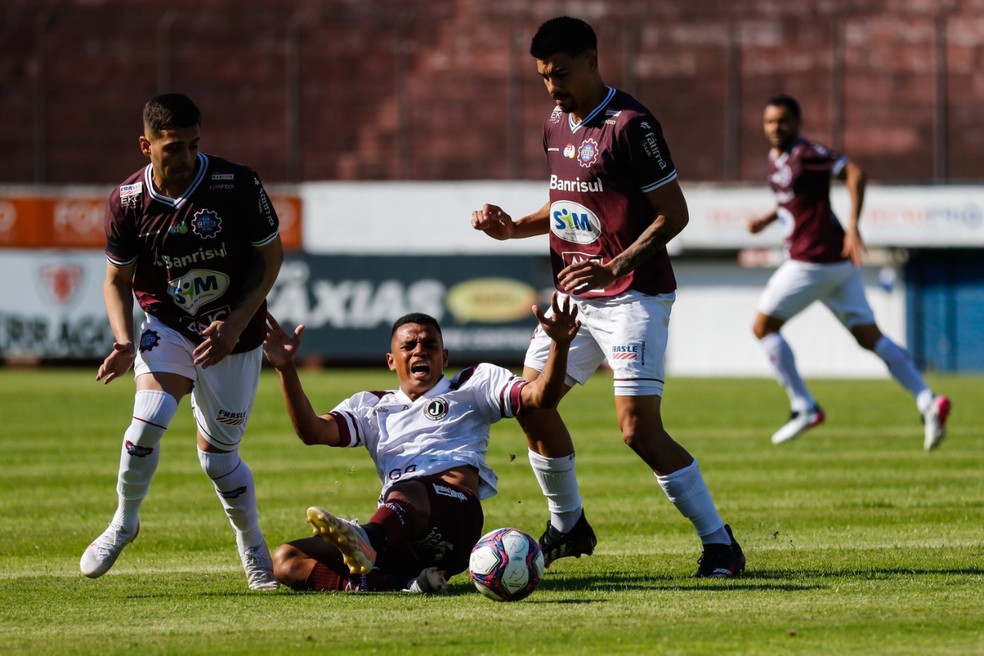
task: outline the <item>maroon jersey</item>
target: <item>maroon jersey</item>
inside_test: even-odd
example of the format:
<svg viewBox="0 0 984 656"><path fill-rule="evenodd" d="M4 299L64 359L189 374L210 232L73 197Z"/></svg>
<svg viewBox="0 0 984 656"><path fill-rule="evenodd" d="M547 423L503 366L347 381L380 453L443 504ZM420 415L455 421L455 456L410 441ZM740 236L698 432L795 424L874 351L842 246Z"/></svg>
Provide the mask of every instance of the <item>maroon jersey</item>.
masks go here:
<svg viewBox="0 0 984 656"><path fill-rule="evenodd" d="M140 307L197 344L202 341L201 332L213 321L227 317L235 305L248 293L246 275L255 256L254 248L271 242L278 235L279 221L256 173L246 167L200 152L193 181L180 198L173 199L156 192L152 182L152 166L148 165L131 176L111 193L105 217L106 255L110 263L119 266L134 265L133 290ZM265 333L265 302L243 330L234 352L251 351L261 344Z"/></svg>
<svg viewBox="0 0 984 656"><path fill-rule="evenodd" d="M769 183L779 207L779 218L787 231L785 246L789 257L794 260L816 263L838 262L847 259L842 253L844 236L844 230L832 210L830 198L830 181L840 173L847 161L846 157L817 143L798 137L789 151L778 154L772 149L769 153Z"/></svg>
<svg viewBox="0 0 984 656"><path fill-rule="evenodd" d="M677 175L659 124L646 108L628 94L609 87L607 98L578 124L573 124L571 116L557 107L547 119L544 128L544 146L550 170L550 249L555 282L560 270L573 262L591 260L606 263L629 247L652 223L656 215L645 194L676 179ZM612 297L632 289L648 294L670 293L677 288L668 254L664 247L628 274L615 281L607 288L583 293L584 298Z"/></svg>

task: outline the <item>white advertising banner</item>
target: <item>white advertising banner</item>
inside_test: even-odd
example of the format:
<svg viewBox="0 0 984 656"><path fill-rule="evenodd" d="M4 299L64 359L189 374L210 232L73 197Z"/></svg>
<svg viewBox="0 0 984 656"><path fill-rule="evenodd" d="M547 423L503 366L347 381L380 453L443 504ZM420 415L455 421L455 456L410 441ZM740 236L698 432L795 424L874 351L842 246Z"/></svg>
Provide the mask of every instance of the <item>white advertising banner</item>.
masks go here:
<svg viewBox="0 0 984 656"><path fill-rule="evenodd" d="M105 277L106 259L100 251L4 250L0 252L0 277L19 284L5 284L0 291L0 354L7 359L103 358L109 351L114 340L106 317L102 292L102 283Z"/></svg>
<svg viewBox="0 0 984 656"><path fill-rule="evenodd" d="M860 226L863 239L869 247L938 248L984 246L984 187L962 186L921 187L869 185L864 200ZM685 188L691 221L679 238L683 249L723 249L768 247L781 245L785 227L777 222L758 235L748 233L746 227L748 219L765 215L776 207L771 192L763 186L742 188L697 185ZM838 218L844 223L849 215L850 203L847 191L841 186L835 186L832 192L832 202Z"/></svg>
<svg viewBox="0 0 984 656"><path fill-rule="evenodd" d="M515 219L540 209L548 200L547 182L481 182L397 183L309 183L299 186L305 214L303 241L306 252L313 253L386 254L541 254L546 252L546 236L498 242L470 228L471 213L489 202L500 206ZM984 246L984 186L885 186L870 184L867 189L861 221L862 236L869 247L938 248ZM672 254L694 250L725 250L780 247L784 228L776 223L758 236L746 232L747 219L769 213L775 206L772 194L764 183L760 185L683 184L690 212L690 225L669 245ZM834 182L832 197L835 211L843 222L849 212L849 200L844 186Z"/></svg>

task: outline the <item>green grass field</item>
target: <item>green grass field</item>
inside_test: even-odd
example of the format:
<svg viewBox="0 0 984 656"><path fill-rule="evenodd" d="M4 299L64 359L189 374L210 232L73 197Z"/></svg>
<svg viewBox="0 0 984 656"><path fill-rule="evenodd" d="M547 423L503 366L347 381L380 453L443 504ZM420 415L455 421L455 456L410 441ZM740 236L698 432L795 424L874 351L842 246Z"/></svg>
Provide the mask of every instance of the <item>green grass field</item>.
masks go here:
<svg viewBox="0 0 984 656"><path fill-rule="evenodd" d="M96 384L93 370L0 370L0 653L7 654L596 654L984 654L984 378L935 376L930 382L955 402L949 437L937 453L923 453L920 423L910 397L889 380L815 380L813 388L828 414L828 423L794 443L774 448L767 438L787 414L785 396L772 380L671 379L666 391L663 413L670 432L697 457L719 508L747 551L748 572L734 581L698 581L691 578L700 549L692 528L666 500L653 477L622 443L614 423L610 382L603 374L571 393L561 408L576 438L581 488L600 543L593 557L557 561L533 596L514 604L495 603L476 593L465 575L455 576L448 596L425 598L401 594L248 593L232 533L198 461L187 399L163 444L162 461L142 514L142 532L108 575L93 581L78 575L78 556L113 516L120 437L131 416L133 381ZM303 511L316 503L344 516L369 517L380 485L364 451L304 447L290 430L275 377L266 370L242 452L256 475L262 524L271 547L308 533ZM530 471L519 427L508 419L494 427L490 455L501 479L500 495L486 502L486 529L512 524L538 536L546 519L545 505ZM388 373L308 371L303 376L315 406L324 411L355 390L393 386Z"/></svg>

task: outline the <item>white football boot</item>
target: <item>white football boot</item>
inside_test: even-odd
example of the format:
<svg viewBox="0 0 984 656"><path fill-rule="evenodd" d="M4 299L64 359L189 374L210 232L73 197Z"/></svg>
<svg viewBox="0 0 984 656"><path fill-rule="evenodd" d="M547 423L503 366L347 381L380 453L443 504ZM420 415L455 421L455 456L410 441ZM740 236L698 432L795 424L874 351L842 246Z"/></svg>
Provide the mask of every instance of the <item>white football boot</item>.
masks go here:
<svg viewBox="0 0 984 656"><path fill-rule="evenodd" d="M774 444L780 444L791 440L799 436L807 430L825 422L825 415L822 409L818 405L814 405L809 411L803 412L795 411L791 413L789 421L771 436L771 442Z"/></svg>
<svg viewBox="0 0 984 656"><path fill-rule="evenodd" d="M112 524L87 547L80 560L80 570L83 575L89 578L98 578L110 570L126 545L136 539L140 528L138 524L135 530L131 532Z"/></svg>
<svg viewBox="0 0 984 656"><path fill-rule="evenodd" d="M274 574L272 558L265 542L261 542L260 544L240 550L240 556L246 575L249 588L255 591L270 591L278 589L279 583Z"/></svg>
<svg viewBox="0 0 984 656"><path fill-rule="evenodd" d="M924 443L924 447L926 451L930 451L938 447L946 435L946 424L951 410L952 404L948 397L944 396L935 396L929 410L924 414L923 419L925 432Z"/></svg>

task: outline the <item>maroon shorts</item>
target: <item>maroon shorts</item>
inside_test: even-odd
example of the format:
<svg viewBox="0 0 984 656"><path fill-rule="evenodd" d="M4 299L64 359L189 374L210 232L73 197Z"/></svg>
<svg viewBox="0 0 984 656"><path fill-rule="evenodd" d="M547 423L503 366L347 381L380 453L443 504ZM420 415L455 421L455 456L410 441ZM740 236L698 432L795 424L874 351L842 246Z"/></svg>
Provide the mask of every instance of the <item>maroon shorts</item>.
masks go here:
<svg viewBox="0 0 984 656"><path fill-rule="evenodd" d="M436 566L445 571L449 577L467 569L471 550L482 534L484 515L479 498L469 489L447 483L438 476L424 476L408 479L425 484L431 507L431 519L423 534L409 549L386 549L380 554L376 564L383 572L395 576L415 577L426 567Z"/></svg>

